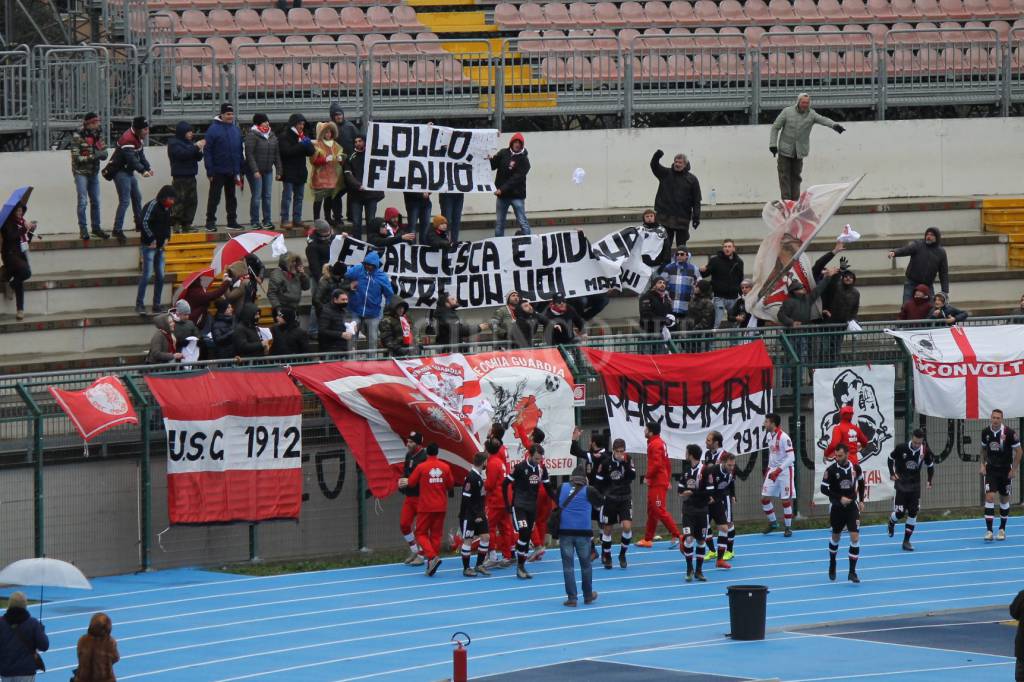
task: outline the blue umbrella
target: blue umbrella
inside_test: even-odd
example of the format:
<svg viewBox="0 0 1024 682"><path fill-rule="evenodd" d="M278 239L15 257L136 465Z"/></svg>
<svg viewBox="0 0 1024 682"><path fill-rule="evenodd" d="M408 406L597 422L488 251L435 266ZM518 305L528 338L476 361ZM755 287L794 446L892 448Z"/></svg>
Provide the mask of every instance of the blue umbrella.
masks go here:
<svg viewBox="0 0 1024 682"><path fill-rule="evenodd" d="M8 199L0 209L0 225L3 225L14 210L17 205L22 204L26 205L33 189L33 186L26 186L14 190Z"/></svg>

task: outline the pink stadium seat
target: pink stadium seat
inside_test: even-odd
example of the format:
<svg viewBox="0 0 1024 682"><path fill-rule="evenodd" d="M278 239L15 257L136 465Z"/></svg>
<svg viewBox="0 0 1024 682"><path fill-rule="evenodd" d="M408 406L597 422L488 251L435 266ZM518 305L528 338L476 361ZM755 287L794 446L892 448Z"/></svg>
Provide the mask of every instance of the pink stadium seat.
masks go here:
<svg viewBox="0 0 1024 682"><path fill-rule="evenodd" d="M255 59L259 54L257 44L255 40L250 36L239 36L234 38L230 42L230 49L233 60L236 57L240 59Z"/></svg>
<svg viewBox="0 0 1024 682"><path fill-rule="evenodd" d="M634 67L634 74L639 73L642 80L663 80L669 78L671 73L664 57L656 55L645 55L640 61L641 65L639 71Z"/></svg>
<svg viewBox="0 0 1024 682"><path fill-rule="evenodd" d="M932 22L920 22L914 28L922 32L920 35L916 37L916 41L922 43L936 43L942 41L942 35L937 32L938 25Z"/></svg>
<svg viewBox="0 0 1024 682"><path fill-rule="evenodd" d="M924 17L927 19L939 20L945 17L942 9L936 0L915 0L915 5Z"/></svg>
<svg viewBox="0 0 1024 682"><path fill-rule="evenodd" d="M261 18L268 33L276 35L286 34L291 32L291 27L284 12L276 8L269 8L262 11Z"/></svg>
<svg viewBox="0 0 1024 682"><path fill-rule="evenodd" d="M695 78L702 81L709 80L714 80L718 78L720 74L717 58L707 51L703 51L692 58Z"/></svg>
<svg viewBox="0 0 1024 682"><path fill-rule="evenodd" d="M176 42L174 53L175 57L180 60L188 60L197 63L210 59L211 55L209 50L202 47L203 41L197 37L188 36L180 39Z"/></svg>
<svg viewBox="0 0 1024 682"><path fill-rule="evenodd" d="M697 17L702 23L710 24L724 23L717 5L711 0L697 0L694 6L694 12Z"/></svg>
<svg viewBox="0 0 1024 682"><path fill-rule="evenodd" d="M571 52L572 48L570 44L566 39L566 34L560 30L550 30L542 32L545 48L549 52L566 53Z"/></svg>
<svg viewBox="0 0 1024 682"><path fill-rule="evenodd" d="M398 5L393 9L392 16L397 25L401 28L407 31L418 31L424 28L422 24L419 20L413 7L406 5Z"/></svg>
<svg viewBox="0 0 1024 682"><path fill-rule="evenodd" d="M628 28L618 32L618 44L623 49L628 49L636 40L641 34L636 29Z"/></svg>
<svg viewBox="0 0 1024 682"><path fill-rule="evenodd" d="M843 70L847 76L863 77L870 76L874 73L874 67L871 62L870 57L863 51L853 49L849 49L844 52L843 59Z"/></svg>
<svg viewBox="0 0 1024 682"><path fill-rule="evenodd" d="M312 13L307 8L293 8L288 11L287 18L292 31L304 33L313 33L318 30L318 26L313 17Z"/></svg>
<svg viewBox="0 0 1024 682"><path fill-rule="evenodd" d="M575 51L592 51L596 49L590 31L579 29L573 29L568 31L568 36L571 47Z"/></svg>
<svg viewBox="0 0 1024 682"><path fill-rule="evenodd" d="M787 47L796 45L797 42L788 26L778 25L773 25L768 32L768 40L765 44L775 47L783 46Z"/></svg>
<svg viewBox="0 0 1024 682"><path fill-rule="evenodd" d="M370 65L370 77L373 87L381 88L390 86L390 82L381 64L374 60Z"/></svg>
<svg viewBox="0 0 1024 682"><path fill-rule="evenodd" d="M213 35L214 31L209 25L205 13L199 10L189 9L182 13L181 18L181 22L185 33L195 36L204 36Z"/></svg>
<svg viewBox="0 0 1024 682"><path fill-rule="evenodd" d="M762 0L747 0L744 5L744 12L752 23L767 25L773 23L773 19L766 3Z"/></svg>
<svg viewBox="0 0 1024 682"><path fill-rule="evenodd" d="M743 34L739 28L734 26L723 27L719 31L719 41L723 48L744 48L746 45L746 40Z"/></svg>
<svg viewBox="0 0 1024 682"><path fill-rule="evenodd" d="M667 69L670 77L678 79L693 79L695 72L691 59L685 55L670 54L665 60Z"/></svg>
<svg viewBox="0 0 1024 682"><path fill-rule="evenodd" d="M217 35L224 36L233 36L238 35L240 31L232 14L224 9L215 9L210 11L207 16L208 22L211 28Z"/></svg>
<svg viewBox="0 0 1024 682"><path fill-rule="evenodd" d="M394 54L400 56L407 58L411 58L419 53L418 48L414 39L409 33L398 32L390 35L389 43Z"/></svg>
<svg viewBox="0 0 1024 682"><path fill-rule="evenodd" d="M841 7L838 0L819 0L817 6L819 11L825 20L837 23L843 23L849 20L846 14Z"/></svg>
<svg viewBox="0 0 1024 682"><path fill-rule="evenodd" d="M437 34L430 32L421 32L415 36L417 50L420 54L431 55L445 55L449 53L445 50Z"/></svg>
<svg viewBox="0 0 1024 682"><path fill-rule="evenodd" d="M653 49L665 49L670 48L671 44L668 36L664 30L660 28L649 28L644 31L639 42L637 44L643 47Z"/></svg>
<svg viewBox="0 0 1024 682"><path fill-rule="evenodd" d="M219 7L219 0L193 0L191 4L191 8L199 10L208 13L211 9Z"/></svg>
<svg viewBox="0 0 1024 682"><path fill-rule="evenodd" d="M227 62L233 60L233 54L231 45L226 38L218 36L207 38L206 43L209 47L213 48L215 60L219 62Z"/></svg>
<svg viewBox="0 0 1024 682"><path fill-rule="evenodd" d="M743 7L738 0L722 0L719 4L719 10L723 20L727 22L733 27L749 24L750 20L744 11ZM803 0L810 3L813 7L813 0Z"/></svg>
<svg viewBox="0 0 1024 682"><path fill-rule="evenodd" d="M372 6L367 9L366 14L366 18L374 30L385 31L389 32L397 30L398 26L388 8L379 6Z"/></svg>
<svg viewBox="0 0 1024 682"><path fill-rule="evenodd" d="M897 18L904 21L914 21L923 18L921 13L912 0L892 0L892 9Z"/></svg>
<svg viewBox="0 0 1024 682"><path fill-rule="evenodd" d="M792 56L791 66L794 74L798 77L811 78L820 77L823 72L820 62L811 49L798 49Z"/></svg>
<svg viewBox="0 0 1024 682"><path fill-rule="evenodd" d="M387 37L379 33L372 33L364 36L363 44L367 54L375 58L393 55L393 52L388 42Z"/></svg>
<svg viewBox="0 0 1024 682"><path fill-rule="evenodd" d="M330 7L320 7L315 10L314 15L314 19L317 26L320 30L332 32L340 32L345 28L336 10Z"/></svg>
<svg viewBox="0 0 1024 682"><path fill-rule="evenodd" d="M1008 22L1001 20L997 20L990 22L989 27L995 30L999 38L1000 42L1004 43L1008 40L1010 31L1010 26ZM972 22L968 22L969 25Z"/></svg>
<svg viewBox="0 0 1024 682"><path fill-rule="evenodd" d="M285 37L284 44L286 53L289 57L296 58L303 58L308 59L312 57L313 53L308 41L305 36L299 35L290 35Z"/></svg>
<svg viewBox="0 0 1024 682"><path fill-rule="evenodd" d="M219 7L223 9L230 10L235 10L243 8L246 6L246 0L219 0Z"/></svg>
<svg viewBox="0 0 1024 682"><path fill-rule="evenodd" d="M466 84L471 82L471 78L466 75L463 64L458 60L451 57L447 57L439 62L437 68L438 74L446 84Z"/></svg>
<svg viewBox="0 0 1024 682"><path fill-rule="evenodd" d="M801 46L819 46L820 44L815 28L807 25L798 25L793 28L793 35L796 45Z"/></svg>
<svg viewBox="0 0 1024 682"><path fill-rule="evenodd" d="M194 7L191 0L165 0L163 7L164 10L179 11L183 11Z"/></svg>
<svg viewBox="0 0 1024 682"><path fill-rule="evenodd" d="M174 81L177 87L184 91L191 92L208 89L213 86L202 77L201 71L191 66L182 66L180 65L175 67L174 74Z"/></svg>
<svg viewBox="0 0 1024 682"><path fill-rule="evenodd" d="M884 44L886 34L890 31L889 27L883 24L872 23L868 26L867 31L878 46ZM844 26L844 32L854 33L854 31L847 29L857 28L861 28L859 27Z"/></svg>
<svg viewBox="0 0 1024 682"><path fill-rule="evenodd" d="M566 67L565 60L558 57L546 57L541 60L540 70L546 79L557 82L563 82L569 80L568 72Z"/></svg>
<svg viewBox="0 0 1024 682"><path fill-rule="evenodd" d="M362 10L356 7L344 7L339 14L342 22L346 29L350 31L361 32L370 32L372 28Z"/></svg>
<svg viewBox="0 0 1024 682"><path fill-rule="evenodd" d="M351 87L357 86L362 82L362 78L355 64L350 62L337 64L331 71L331 78L337 83Z"/></svg>
<svg viewBox="0 0 1024 682"><path fill-rule="evenodd" d="M694 41L697 47L706 48L719 48L721 45L718 35L714 28L708 27L700 27L694 30Z"/></svg>
<svg viewBox="0 0 1024 682"><path fill-rule="evenodd" d="M544 15L554 28L565 29L574 28L576 25L565 5L555 2L547 3L543 6Z"/></svg>
<svg viewBox="0 0 1024 682"><path fill-rule="evenodd" d="M280 79L277 88L286 91L300 91L310 89L310 83L308 72L302 64L294 62L282 64L279 71Z"/></svg>
<svg viewBox="0 0 1024 682"><path fill-rule="evenodd" d="M357 36L349 34L342 34L337 37L338 50L341 54L347 56L366 56L366 49L361 39Z"/></svg>
<svg viewBox="0 0 1024 682"><path fill-rule="evenodd" d="M239 90L254 90L257 86L253 70L250 66L244 65L239 65L234 70L232 74Z"/></svg>
<svg viewBox="0 0 1024 682"><path fill-rule="evenodd" d="M517 30L526 27L527 23L520 18L520 14L518 8L514 5L510 3L501 3L495 6L494 14L494 18L499 27L510 30Z"/></svg>
<svg viewBox="0 0 1024 682"><path fill-rule="evenodd" d="M628 26L638 28L643 28L650 25L650 23L642 6L633 0L630 0L621 4L619 8L620 14L624 23Z"/></svg>
<svg viewBox="0 0 1024 682"><path fill-rule="evenodd" d="M613 50L618 49L618 38L614 31L607 29L596 29L593 34L595 50Z"/></svg>
<svg viewBox="0 0 1024 682"><path fill-rule="evenodd" d="M984 0L964 0L963 5L965 11L972 19L986 19L1002 15L999 13Z"/></svg>
<svg viewBox="0 0 1024 682"><path fill-rule="evenodd" d="M676 27L669 30L669 39L670 47L674 49L690 49L695 47L696 43L694 38L690 29L683 27Z"/></svg>
<svg viewBox="0 0 1024 682"><path fill-rule="evenodd" d="M544 51L543 42L539 31L527 30L529 31L522 31L518 34L517 41L517 50L524 53L535 53Z"/></svg>
<svg viewBox="0 0 1024 682"><path fill-rule="evenodd" d="M823 21L823 17L818 9L818 7L813 0L795 0L794 5L794 10L799 20L815 23Z"/></svg>
<svg viewBox="0 0 1024 682"><path fill-rule="evenodd" d="M601 22L595 17L593 6L587 2L572 2L569 7L569 14L576 26L586 28L595 28L601 26Z"/></svg>
<svg viewBox="0 0 1024 682"><path fill-rule="evenodd" d="M686 0L672 0L669 6L671 16L677 24L687 26L693 26L699 24L700 20L696 17L692 4Z"/></svg>
<svg viewBox="0 0 1024 682"><path fill-rule="evenodd" d="M391 83L403 87L413 86L416 82L408 62L400 59L392 59L387 66L387 76Z"/></svg>
<svg viewBox="0 0 1024 682"><path fill-rule="evenodd" d="M998 16L1009 17L1019 13L1014 8L1014 4L1012 0L988 0L987 7L993 16ZM972 3L976 1L980 4L985 4L983 0L972 0ZM972 5L966 5L969 7Z"/></svg>
<svg viewBox="0 0 1024 682"><path fill-rule="evenodd" d="M749 45L756 48L767 30L760 26L751 26L744 29L743 33L747 40Z"/></svg>
<svg viewBox="0 0 1024 682"><path fill-rule="evenodd" d="M674 26L676 22L673 19L668 5L660 0L652 0L644 4L644 11L647 17L648 21L656 26L665 27L669 27ZM738 5L737 0L722 0L732 2Z"/></svg>
<svg viewBox="0 0 1024 682"><path fill-rule="evenodd" d="M416 82L421 85L434 86L441 85L443 81L437 72L436 64L430 61L424 60L417 60L413 66L413 75Z"/></svg>
<svg viewBox="0 0 1024 682"><path fill-rule="evenodd" d="M324 63L312 63L308 69L308 79L310 84L315 87L323 89L330 89L337 86L332 77L330 64Z"/></svg>
<svg viewBox="0 0 1024 682"><path fill-rule="evenodd" d="M838 26L830 24L826 24L818 27L817 35L820 43L824 46L843 45L845 41Z"/></svg>
<svg viewBox="0 0 1024 682"><path fill-rule="evenodd" d="M330 35L322 34L316 34L310 40L310 47L312 54L316 57L336 57L340 55L340 51L336 42ZM327 72L329 75L329 68Z"/></svg>
<svg viewBox="0 0 1024 682"><path fill-rule="evenodd" d="M984 34L977 32L966 32L961 29L965 28L957 22L949 21L941 23L940 28L944 30L939 34L942 41L947 42L963 43L965 41L971 39L983 39Z"/></svg>
<svg viewBox="0 0 1024 682"><path fill-rule="evenodd" d="M277 60L284 59L287 55L281 39L276 36L266 35L268 36L261 36L258 41L258 53L259 57L267 59L275 59ZM244 53L250 52L245 49Z"/></svg>
<svg viewBox="0 0 1024 682"><path fill-rule="evenodd" d="M267 90L275 90L280 89L281 85L280 71L276 65L268 63L260 63L255 66L254 73L254 77L255 87Z"/></svg>
<svg viewBox="0 0 1024 682"><path fill-rule="evenodd" d="M867 0L867 10L875 20L887 22L894 22L897 18L890 5L889 0Z"/></svg>
<svg viewBox="0 0 1024 682"><path fill-rule="evenodd" d="M851 21L860 22L870 21L872 18L865 5L864 0L842 0L842 8Z"/></svg>
<svg viewBox="0 0 1024 682"><path fill-rule="evenodd" d="M965 20L971 17L971 13L966 10L964 3L960 0L940 0L940 9L946 17L953 19Z"/></svg>
<svg viewBox="0 0 1024 682"><path fill-rule="evenodd" d="M519 14L525 24L531 27L541 29L551 27L551 23L547 20L542 8L539 4L532 2L523 3L519 8Z"/></svg>
<svg viewBox="0 0 1024 682"><path fill-rule="evenodd" d="M770 0L768 7L772 17L775 21L779 21L789 23L796 23L797 17L792 6L788 0Z"/></svg>
<svg viewBox="0 0 1024 682"><path fill-rule="evenodd" d="M607 55L599 55L591 59L591 64L598 77L603 80L618 80L619 76L619 69L617 60Z"/></svg>
<svg viewBox="0 0 1024 682"><path fill-rule="evenodd" d="M266 33L267 31L258 12L252 9L240 9L235 13L234 18L242 34L258 36Z"/></svg>
<svg viewBox="0 0 1024 682"><path fill-rule="evenodd" d="M782 52L771 52L762 62L762 74L767 74L768 77L791 77L796 75L796 71L793 62L792 57Z"/></svg>

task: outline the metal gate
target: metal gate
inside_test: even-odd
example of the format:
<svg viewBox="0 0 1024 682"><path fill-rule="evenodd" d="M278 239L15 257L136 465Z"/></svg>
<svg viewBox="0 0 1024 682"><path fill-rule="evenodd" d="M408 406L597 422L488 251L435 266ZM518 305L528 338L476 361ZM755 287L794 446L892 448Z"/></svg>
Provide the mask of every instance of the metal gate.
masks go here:
<svg viewBox="0 0 1024 682"><path fill-rule="evenodd" d="M109 137L109 121L111 94L108 75L109 50L102 46L61 46L41 45L33 48L31 61L32 79L32 108L37 114L37 124L33 130L33 144L36 149L50 149L60 135L75 130L81 125L82 117L86 112L95 112L102 117L104 137Z"/></svg>

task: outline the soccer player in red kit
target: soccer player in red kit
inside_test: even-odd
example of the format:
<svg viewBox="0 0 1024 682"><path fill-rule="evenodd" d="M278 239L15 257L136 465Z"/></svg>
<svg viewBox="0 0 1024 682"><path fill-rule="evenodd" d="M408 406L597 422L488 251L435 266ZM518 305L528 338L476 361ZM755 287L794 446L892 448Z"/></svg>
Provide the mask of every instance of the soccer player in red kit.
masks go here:
<svg viewBox="0 0 1024 682"><path fill-rule="evenodd" d="M527 561L538 561L544 556L546 545L547 525L554 503L548 494L546 488L542 487L538 492L536 519L531 537L532 548ZM535 427L531 433L529 441L526 445L527 452L532 445L541 445L545 438L545 434L539 427Z"/></svg>
<svg viewBox="0 0 1024 682"><path fill-rule="evenodd" d="M403 562L408 565L419 566L424 564L424 558L419 552L413 529L416 517L419 492L415 486L408 486L400 491L405 495L400 517L400 529L410 549L410 556ZM422 445L423 435L416 432L410 432L405 442L407 449L403 465L403 477L408 478L416 467L426 459L426 452Z"/></svg>
<svg viewBox="0 0 1024 682"><path fill-rule="evenodd" d="M506 450L499 437L494 437L495 429L505 430L496 425L492 430L492 437L485 442L485 449L488 455L485 476L485 510L495 553L494 559L486 564L488 568L495 567L505 568L511 565L513 549L516 539L511 518L507 511L502 494L502 488L509 471L506 456Z"/></svg>
<svg viewBox="0 0 1024 682"><path fill-rule="evenodd" d="M845 405L839 409L840 421L833 429L830 442L824 452L825 461L831 461L835 456L835 448L841 443L847 446L849 461L856 466L859 462L858 457L858 451L870 442L858 425L853 421L854 415L854 408L850 405Z"/></svg>
<svg viewBox="0 0 1024 682"><path fill-rule="evenodd" d="M670 481L671 467L667 452L667 446L660 436L661 424L653 421L646 424L645 433L648 442L647 453L647 471L645 478L648 487L647 500L647 520L644 538L635 544L640 547L651 547L655 532L659 521L664 524L678 543L680 531L666 508L666 497Z"/></svg>
<svg viewBox="0 0 1024 682"><path fill-rule="evenodd" d="M453 487L454 481L450 466L438 457L439 448L436 443L430 443L427 448L427 458L415 468L409 477L400 479L398 483L399 487L418 486L419 496L415 534L417 542L427 560L426 571L427 576L433 576L441 563L440 552L445 516L448 505L448 491Z"/></svg>

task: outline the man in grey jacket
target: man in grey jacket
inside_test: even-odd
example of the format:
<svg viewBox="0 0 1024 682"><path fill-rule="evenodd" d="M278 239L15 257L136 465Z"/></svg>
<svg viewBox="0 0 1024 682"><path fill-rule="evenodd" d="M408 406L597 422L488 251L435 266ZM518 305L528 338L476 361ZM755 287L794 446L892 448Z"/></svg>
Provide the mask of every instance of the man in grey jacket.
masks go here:
<svg viewBox="0 0 1024 682"><path fill-rule="evenodd" d="M832 120L815 112L810 106L810 95L801 92L795 105L783 109L774 122L771 129L769 149L773 156L778 156L777 163L781 196L783 200L795 200L799 199L803 160L809 153L809 139L812 127L816 124L827 126L841 134L846 129Z"/></svg>

